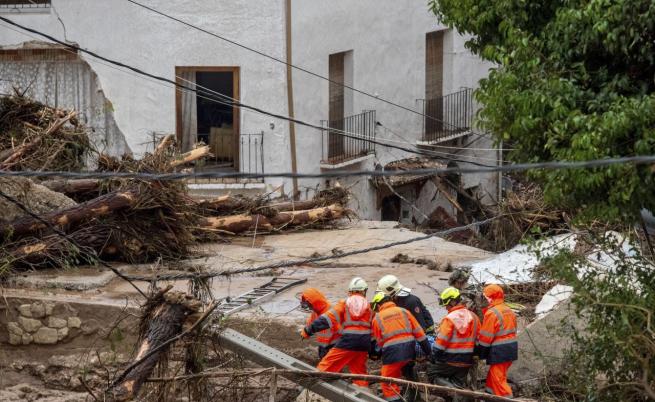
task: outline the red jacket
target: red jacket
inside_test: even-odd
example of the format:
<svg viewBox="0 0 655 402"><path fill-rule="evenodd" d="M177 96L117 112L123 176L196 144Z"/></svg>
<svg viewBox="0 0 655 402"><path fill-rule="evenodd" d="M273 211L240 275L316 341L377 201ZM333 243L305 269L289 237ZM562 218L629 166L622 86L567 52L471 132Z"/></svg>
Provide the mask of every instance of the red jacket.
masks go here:
<svg viewBox="0 0 655 402"><path fill-rule="evenodd" d="M357 351L369 351L371 344L371 322L372 314L369 304L363 296L357 295L352 295L346 300L341 300L334 305L305 328L305 332L310 335L328 328L337 328L340 336L336 343L335 348ZM363 307L360 311L355 312L346 305L351 302L355 302Z"/></svg>

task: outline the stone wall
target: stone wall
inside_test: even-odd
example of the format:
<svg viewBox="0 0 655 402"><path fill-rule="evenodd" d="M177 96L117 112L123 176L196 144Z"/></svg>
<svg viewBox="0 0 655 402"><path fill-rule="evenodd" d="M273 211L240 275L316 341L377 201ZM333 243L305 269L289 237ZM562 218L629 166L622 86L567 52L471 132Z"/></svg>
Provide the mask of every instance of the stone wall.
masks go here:
<svg viewBox="0 0 655 402"><path fill-rule="evenodd" d="M32 343L50 345L60 342L65 342L69 336L72 336L81 331L82 321L78 316L78 312L66 303L56 304L52 302L37 301L27 304L21 304L13 308L16 312L16 320L7 322L6 326L9 337L8 342L13 345L28 345Z"/></svg>

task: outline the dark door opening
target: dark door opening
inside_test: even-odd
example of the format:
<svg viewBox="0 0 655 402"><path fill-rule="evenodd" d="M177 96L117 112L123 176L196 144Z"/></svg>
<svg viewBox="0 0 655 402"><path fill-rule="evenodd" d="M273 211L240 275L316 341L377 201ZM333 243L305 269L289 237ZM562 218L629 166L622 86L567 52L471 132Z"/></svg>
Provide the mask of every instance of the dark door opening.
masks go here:
<svg viewBox="0 0 655 402"><path fill-rule="evenodd" d="M206 161L204 169L238 169L240 160L239 155L239 109L229 104L230 100L221 95L239 100L239 67L176 67L177 81L186 87L195 87L198 91L178 91L176 99L177 105L177 127L178 137L183 151L190 151L199 141L209 146L212 157Z"/></svg>
<svg viewBox="0 0 655 402"><path fill-rule="evenodd" d="M228 104L216 93L232 97L234 89L233 74L229 72L196 72L196 81L198 92L196 96L197 102L197 142L201 141L210 146L214 156L212 161L216 167L234 167L235 144L234 127L234 107Z"/></svg>

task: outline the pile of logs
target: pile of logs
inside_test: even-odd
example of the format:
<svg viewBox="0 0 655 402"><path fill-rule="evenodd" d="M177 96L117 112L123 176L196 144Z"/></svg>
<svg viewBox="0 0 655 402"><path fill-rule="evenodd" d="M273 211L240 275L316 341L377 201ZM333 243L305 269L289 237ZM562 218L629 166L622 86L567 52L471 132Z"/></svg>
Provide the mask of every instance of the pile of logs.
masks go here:
<svg viewBox="0 0 655 402"><path fill-rule="evenodd" d="M251 199L243 197L225 196L210 200L196 201L187 195L185 185L172 182L140 182L136 180L117 182L117 189L111 190L114 185L92 180L72 180L43 182L51 189L60 191L74 199L89 199L74 206L35 216L26 215L9 222L0 222L0 233L3 250L0 254L1 264L13 268L37 268L90 262L89 255L99 256L104 259L131 262L145 262L159 259L177 259L190 255L190 246L199 241L218 236L224 239L235 235L266 234L302 227L312 227L347 216L348 212L344 207L348 197L347 191L336 188L329 194L321 193L312 200L275 202L265 199ZM53 228L66 233L68 240L53 232Z"/></svg>

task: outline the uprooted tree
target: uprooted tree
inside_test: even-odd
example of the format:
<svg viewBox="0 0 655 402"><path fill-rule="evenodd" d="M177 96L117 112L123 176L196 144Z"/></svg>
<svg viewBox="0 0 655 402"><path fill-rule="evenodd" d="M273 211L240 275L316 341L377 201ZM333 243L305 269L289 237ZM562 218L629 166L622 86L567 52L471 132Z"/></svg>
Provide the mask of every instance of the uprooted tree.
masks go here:
<svg viewBox="0 0 655 402"><path fill-rule="evenodd" d="M655 8L651 1L562 1L524 2L509 0L429 0L430 7L445 24L473 37L466 44L474 53L496 65L475 94L483 107L479 114L479 124L510 146L509 159L517 162L572 161L655 154ZM572 284L576 293L574 300L589 322L589 332L577 342L576 369L567 374L580 380L573 398L600 400L642 400L655 397L655 369L653 365L652 300L655 289L652 260L642 256L624 264L610 273L581 271L579 260L563 253L553 268L553 275ZM639 222L641 209L655 210L655 183L652 166L621 164L601 168L533 171L529 174L543 183L546 200L554 205L578 212L574 224L597 221L632 225ZM617 252L616 246L602 244Z"/></svg>

